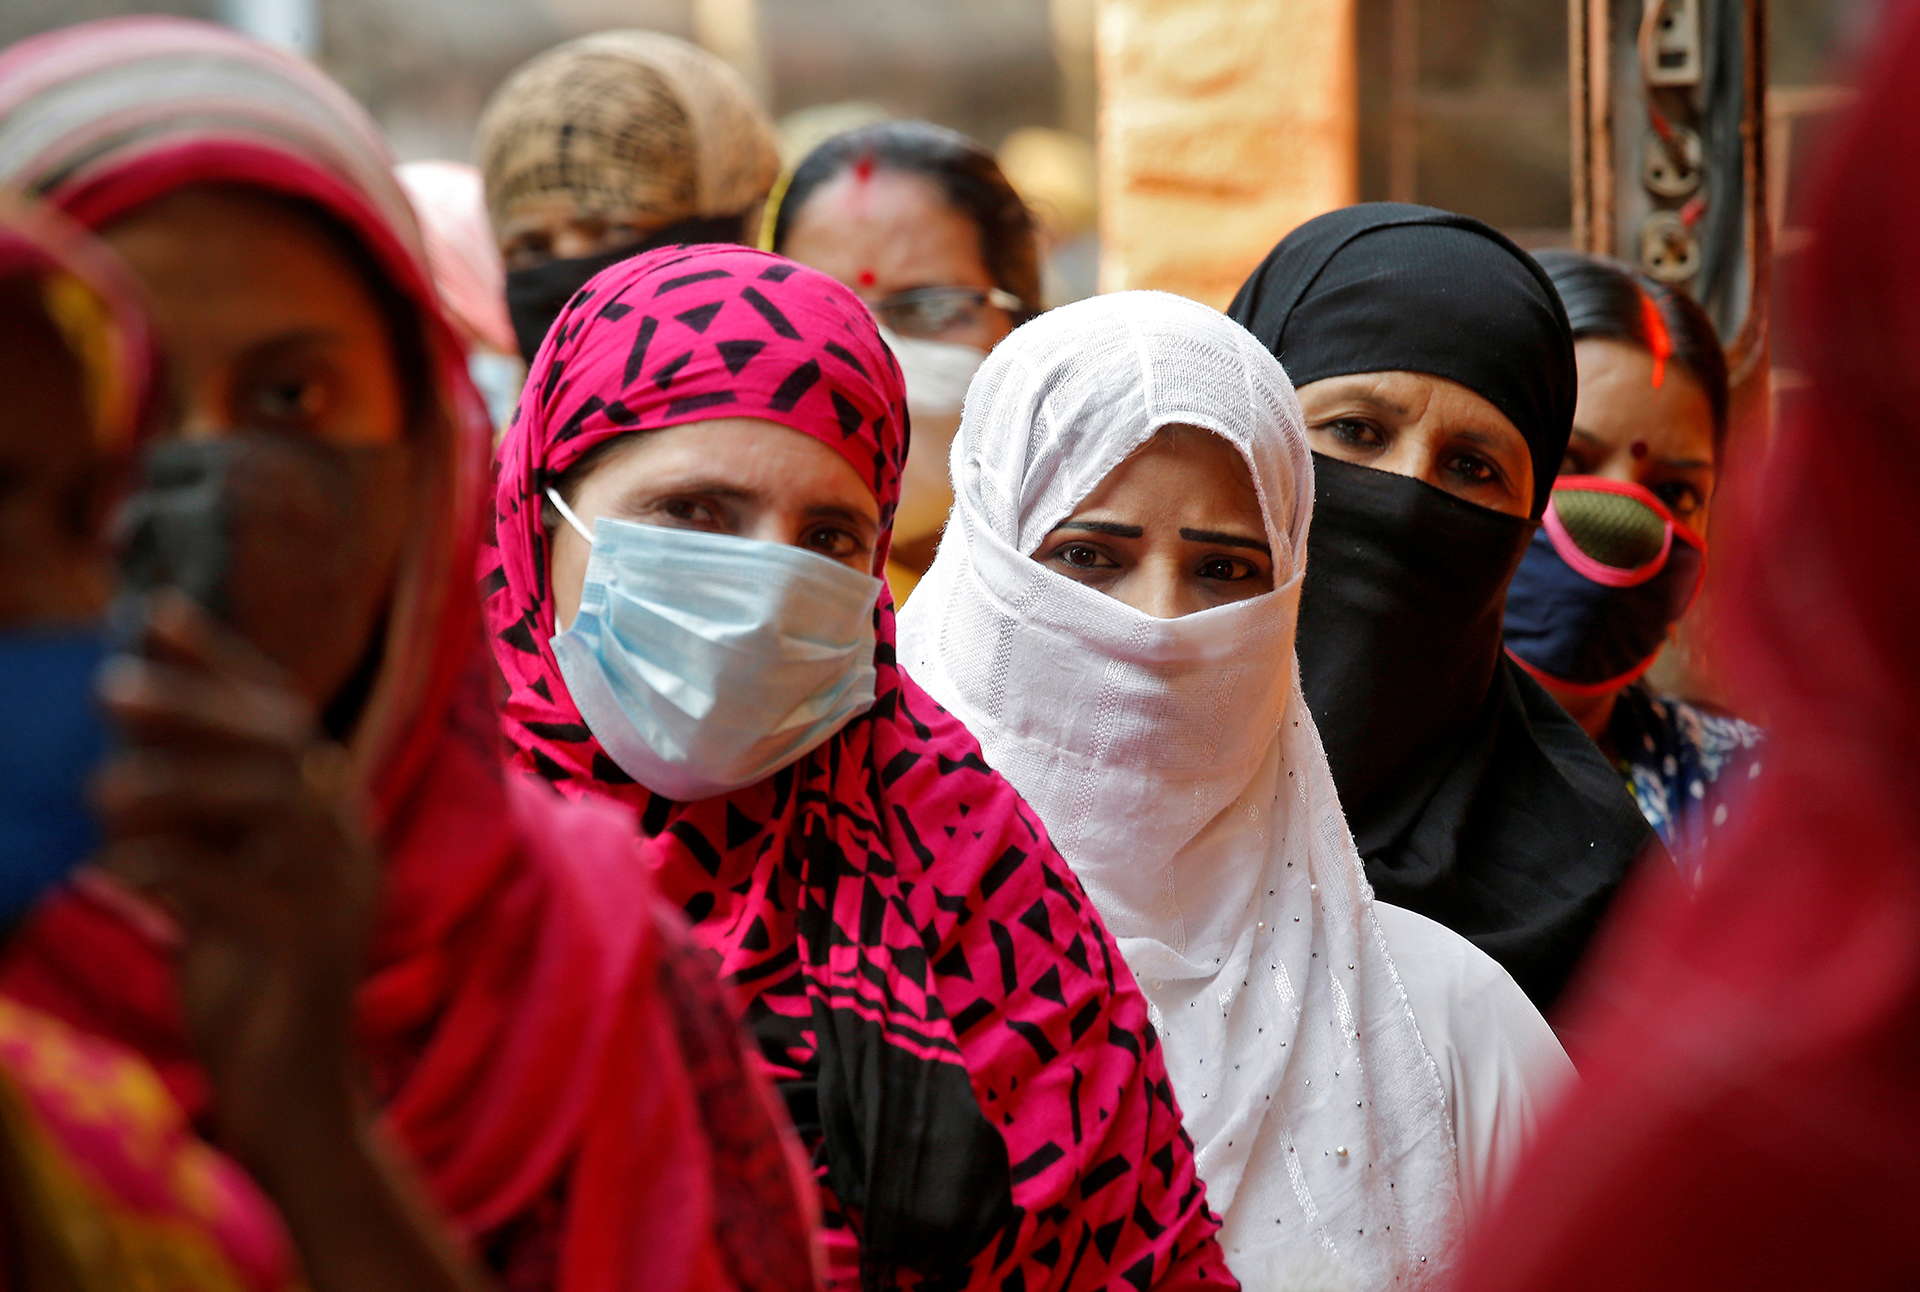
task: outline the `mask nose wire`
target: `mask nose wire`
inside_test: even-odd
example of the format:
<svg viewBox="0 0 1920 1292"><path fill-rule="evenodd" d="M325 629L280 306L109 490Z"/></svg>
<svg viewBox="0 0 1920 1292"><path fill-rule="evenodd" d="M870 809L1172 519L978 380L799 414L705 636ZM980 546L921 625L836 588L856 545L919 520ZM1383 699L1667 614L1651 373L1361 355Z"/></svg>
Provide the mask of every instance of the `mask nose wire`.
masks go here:
<svg viewBox="0 0 1920 1292"><path fill-rule="evenodd" d="M579 535L591 545L593 541L593 534L582 522L577 515L559 494L556 488L549 486L546 491L548 498L558 509L564 518Z"/></svg>

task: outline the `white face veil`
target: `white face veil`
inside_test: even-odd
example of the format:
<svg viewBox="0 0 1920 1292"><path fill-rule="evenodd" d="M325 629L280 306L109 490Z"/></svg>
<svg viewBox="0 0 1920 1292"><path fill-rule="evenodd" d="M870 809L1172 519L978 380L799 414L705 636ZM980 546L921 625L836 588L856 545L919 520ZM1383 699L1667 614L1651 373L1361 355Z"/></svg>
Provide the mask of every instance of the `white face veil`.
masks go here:
<svg viewBox="0 0 1920 1292"><path fill-rule="evenodd" d="M935 562L898 619L899 660L913 678L976 733L990 763L1029 799L1108 923L1148 999L1231 1268L1248 1288L1410 1289L1440 1282L1460 1220L1457 1156L1441 1081L1389 955L1294 664L1294 634L1312 500L1312 469L1298 402L1280 363L1244 329L1207 307L1163 293L1123 292L1064 306L1023 325L993 351L972 383L950 461L956 500ZM1230 441L1248 460L1273 551L1274 592L1168 621L1151 617L1029 559L1052 528L1159 428L1195 425Z"/></svg>

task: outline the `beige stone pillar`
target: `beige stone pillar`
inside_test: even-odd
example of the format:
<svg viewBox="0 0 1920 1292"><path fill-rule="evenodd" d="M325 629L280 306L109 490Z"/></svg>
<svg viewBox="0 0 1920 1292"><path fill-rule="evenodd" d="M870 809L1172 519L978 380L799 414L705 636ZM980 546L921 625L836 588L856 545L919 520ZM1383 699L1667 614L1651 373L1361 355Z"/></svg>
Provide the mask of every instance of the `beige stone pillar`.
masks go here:
<svg viewBox="0 0 1920 1292"><path fill-rule="evenodd" d="M695 41L733 66L739 72L764 103L771 104L772 90L769 61L762 41L758 0L692 0L691 23Z"/></svg>
<svg viewBox="0 0 1920 1292"><path fill-rule="evenodd" d="M1099 0L1097 47L1099 78L1103 290L1157 287L1223 308L1244 278L1279 238L1309 217L1357 200L1358 121L1355 0Z"/></svg>

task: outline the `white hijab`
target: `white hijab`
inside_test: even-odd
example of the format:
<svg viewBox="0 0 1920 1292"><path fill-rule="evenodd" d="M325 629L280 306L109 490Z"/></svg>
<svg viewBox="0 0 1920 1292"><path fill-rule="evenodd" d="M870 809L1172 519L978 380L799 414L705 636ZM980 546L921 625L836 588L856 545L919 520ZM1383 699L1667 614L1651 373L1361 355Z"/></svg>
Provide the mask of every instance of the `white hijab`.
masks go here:
<svg viewBox="0 0 1920 1292"><path fill-rule="evenodd" d="M971 385L950 462L956 500L935 562L898 619L899 660L917 682L973 729L989 760L1033 805L1108 924L1147 996L1231 1268L1251 1292L1285 1288L1408 1289L1438 1283L1460 1221L1457 1154L1441 1081L1381 935L1369 889L1297 679L1293 643L1312 500L1312 469L1298 402L1280 363L1246 331L1210 308L1164 293L1122 292L1061 307L1021 327L993 351ZM1273 550L1275 591L1173 620L1155 619L1030 560L1043 538L1153 432L1172 423L1202 427L1230 441L1248 460Z"/></svg>

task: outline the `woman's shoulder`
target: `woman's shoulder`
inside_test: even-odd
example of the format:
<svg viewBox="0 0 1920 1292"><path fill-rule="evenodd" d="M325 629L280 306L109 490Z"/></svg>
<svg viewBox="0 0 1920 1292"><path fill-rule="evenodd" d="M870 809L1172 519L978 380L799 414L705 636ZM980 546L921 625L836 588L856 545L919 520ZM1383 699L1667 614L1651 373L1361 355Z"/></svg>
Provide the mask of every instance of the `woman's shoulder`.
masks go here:
<svg viewBox="0 0 1920 1292"><path fill-rule="evenodd" d="M1375 910L1387 947L1431 1051L1440 1048L1436 1035L1456 1043L1501 1040L1524 1051L1545 1050L1541 1063L1564 1062L1564 1055L1543 1017L1507 971L1468 939L1431 919L1404 908L1376 901Z"/></svg>
<svg viewBox="0 0 1920 1292"><path fill-rule="evenodd" d="M1622 690L1619 705L1640 730L1641 739L1639 748L1622 748L1622 756L1631 760L1638 757L1684 753L1717 766L1763 744L1764 729L1713 705L1668 694L1658 694L1637 683Z"/></svg>
<svg viewBox="0 0 1920 1292"><path fill-rule="evenodd" d="M1548 1023L1502 966L1462 936L1423 916L1386 903L1375 902L1376 917L1421 1035L1441 1077L1458 1150L1462 1198L1470 1217L1482 1210L1532 1137L1540 1115L1574 1077L1573 1067Z"/></svg>

